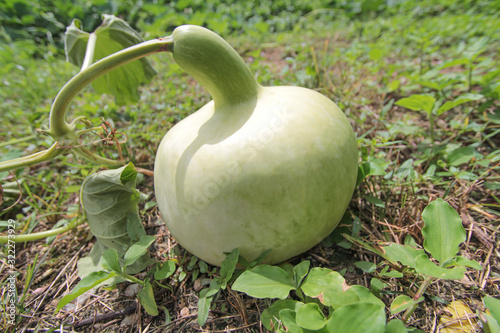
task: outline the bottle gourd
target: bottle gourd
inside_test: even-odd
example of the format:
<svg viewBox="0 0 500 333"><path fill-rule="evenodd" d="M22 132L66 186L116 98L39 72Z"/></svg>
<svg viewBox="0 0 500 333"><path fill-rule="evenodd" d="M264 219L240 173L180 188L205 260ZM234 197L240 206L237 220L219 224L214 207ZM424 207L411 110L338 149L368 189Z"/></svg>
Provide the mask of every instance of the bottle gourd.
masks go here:
<svg viewBox="0 0 500 333"><path fill-rule="evenodd" d="M226 253L238 247L244 259L251 261L267 250L271 250L263 262L272 264L282 262L311 248L332 232L342 217L351 199L356 184L358 155L355 135L345 115L330 99L310 89L290 86L264 87L258 84L250 70L235 50L218 35L202 27L186 25L173 30L171 50L174 60L189 74L208 90L213 100L177 124L166 134L158 148L155 163L154 176L156 200L162 216L171 234L185 249L206 262L220 266Z"/></svg>

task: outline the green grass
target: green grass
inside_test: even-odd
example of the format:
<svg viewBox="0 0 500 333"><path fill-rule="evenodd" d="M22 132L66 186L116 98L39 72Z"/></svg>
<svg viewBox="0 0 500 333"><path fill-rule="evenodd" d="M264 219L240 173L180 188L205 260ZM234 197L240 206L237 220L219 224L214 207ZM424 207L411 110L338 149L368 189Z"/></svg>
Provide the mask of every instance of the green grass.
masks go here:
<svg viewBox="0 0 500 333"><path fill-rule="evenodd" d="M488 243L498 246L498 230L500 210L499 181L500 86L499 49L500 21L496 1L427 1L414 5L413 1L399 1L393 5L380 1L332 5L328 11L317 11L329 1L301 1L295 10L281 8L282 2L266 7L267 2L243 11L249 17L239 16L240 3L226 13L227 2L219 1L182 1L187 6L181 10L172 4L154 5L149 2L129 17L148 38L168 34L173 25L184 23L204 24L224 35L245 59L263 85L301 85L317 90L334 100L348 116L358 137L360 163L368 174L359 184L348 211L351 221L343 230L370 242L422 242L420 212L432 198L444 198L460 212L471 237L461 250L462 254L479 261L489 273L469 273L471 284L439 282L428 291L428 299L415 314L411 324L426 331L432 327L432 310L442 312L443 303L453 299L480 300L487 294L499 298L497 284L500 273L498 258L489 253ZM0 47L0 70L2 86L0 90L0 160L48 148L52 139L37 133L36 129L46 127L51 103L58 91L78 70L64 61L59 44L40 40L17 39L10 36ZM68 118L84 115L98 125L105 119L126 135L127 141L123 148L125 158L146 169L152 169L157 145L165 133L176 123L209 101L211 97L166 55L150 57L159 73L150 85L143 87L138 105L118 106L110 96L99 96L89 88L75 98ZM11 210L0 212L0 220L16 219L18 233L49 230L57 223L70 223L78 213L78 186L86 176L98 168L69 154L42 165L15 171L23 196ZM56 274L90 237L83 225L76 231L56 239L17 246L27 259L18 259L18 285L22 285L34 257L29 253L50 251L49 258L38 257L39 269L26 299L24 313L35 318L42 315L36 308L36 289L51 285L53 297L60 298L64 290ZM397 293L412 293L412 279L390 279L380 274L386 263L357 247L349 245L337 235L296 260L313 259L313 264L344 271L348 284L363 284L373 277L381 279L392 291L384 296L387 301ZM480 100L459 105L433 119L433 141L431 137L431 121L425 112L409 110L395 103L414 94L432 95L439 103L453 100L469 91L484 95ZM174 247L157 251L165 257L176 257L183 269L169 282L186 307L196 307L193 275L195 270L190 263L190 255ZM18 186L10 174L2 173L3 209L15 203L19 194ZM237 296L227 293L215 303L220 316L242 313ZM244 321L232 318L209 321L208 329L221 329L223 323L243 331ZM156 232L161 221L155 209L142 211L144 223ZM365 275L352 264L360 259L379 263L376 273ZM194 330L181 316L181 302L164 301L171 316ZM119 155L116 148L96 144L91 147L116 159ZM22 319L19 327L49 328L43 323L36 324L27 317ZM146 176L140 185L141 192L152 194L152 179ZM249 325L257 321L256 307L248 306ZM38 278L47 269L56 270L47 280ZM1 266L0 279L5 286L6 267ZM48 321L56 326L64 318L51 317ZM49 297L44 301L50 314L53 309ZM160 326L165 318L163 313L153 323ZM468 63L464 60L480 49L480 53ZM85 137L85 143L96 141L98 136ZM195 274L205 278L211 274L204 270ZM165 244L175 245L175 241L164 237ZM218 20L211 20L211 10L216 12ZM257 324L247 330L258 332ZM257 308L262 310L266 304L258 303ZM106 302L113 303L113 297L107 297Z"/></svg>

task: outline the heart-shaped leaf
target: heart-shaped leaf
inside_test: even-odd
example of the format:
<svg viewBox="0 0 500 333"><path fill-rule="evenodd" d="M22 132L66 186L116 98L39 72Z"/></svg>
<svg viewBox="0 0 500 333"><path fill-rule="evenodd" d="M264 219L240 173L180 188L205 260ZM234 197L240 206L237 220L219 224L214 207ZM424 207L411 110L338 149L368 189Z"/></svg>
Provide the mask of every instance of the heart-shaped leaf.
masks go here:
<svg viewBox="0 0 500 333"><path fill-rule="evenodd" d="M78 261L78 273L81 278L92 272L102 270L101 260L105 251L110 248L114 248L118 254L119 258L123 258L128 249L146 234L140 218L138 209L139 193L135 188L135 178L137 173L132 163L128 165L117 169L100 171L87 177L83 183L81 191L81 200L91 233L96 237L96 241L89 255ZM132 274L140 272L151 263L149 256L145 255L131 265L127 265L125 272ZM129 258L128 264L132 262Z"/></svg>

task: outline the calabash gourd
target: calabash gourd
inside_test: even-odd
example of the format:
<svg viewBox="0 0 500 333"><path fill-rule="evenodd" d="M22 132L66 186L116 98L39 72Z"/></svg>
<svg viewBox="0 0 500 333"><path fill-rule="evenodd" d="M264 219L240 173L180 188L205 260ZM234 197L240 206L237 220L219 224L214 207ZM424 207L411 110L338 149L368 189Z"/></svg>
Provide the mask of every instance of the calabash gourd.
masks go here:
<svg viewBox="0 0 500 333"><path fill-rule="evenodd" d="M342 217L353 194L357 175L357 148L355 135L345 115L331 100L319 93L309 89L289 86L265 87L258 84L250 70L235 50L218 35L202 27L187 25L175 29L171 37L173 58L182 68L208 90L213 100L174 126L163 138L157 152L154 172L156 200L161 213L171 234L185 249L208 263L220 266L225 257L225 253L239 247L240 254L248 260L254 260L267 249L271 250L264 260L268 263L279 263L310 249L333 231Z"/></svg>

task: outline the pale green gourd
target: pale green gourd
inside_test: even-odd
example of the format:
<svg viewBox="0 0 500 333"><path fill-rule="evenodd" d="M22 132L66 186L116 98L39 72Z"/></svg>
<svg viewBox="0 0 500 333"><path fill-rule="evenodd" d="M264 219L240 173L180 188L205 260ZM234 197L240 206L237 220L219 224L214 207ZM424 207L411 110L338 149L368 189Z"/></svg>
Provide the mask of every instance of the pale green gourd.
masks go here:
<svg viewBox="0 0 500 333"><path fill-rule="evenodd" d="M219 36L205 28L187 25L174 29L172 52L176 62L208 90L214 100L174 126L164 137L158 149L155 164L155 190L158 207L172 235L184 248L208 263L220 265L225 257L224 253L239 247L240 254L248 260L253 260L267 249L272 249L264 262L278 263L304 252L318 243L336 227L350 202L356 182L358 157L355 135L345 115L331 100L317 92L304 88L287 86L273 87L261 87L237 52Z"/></svg>

